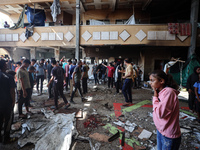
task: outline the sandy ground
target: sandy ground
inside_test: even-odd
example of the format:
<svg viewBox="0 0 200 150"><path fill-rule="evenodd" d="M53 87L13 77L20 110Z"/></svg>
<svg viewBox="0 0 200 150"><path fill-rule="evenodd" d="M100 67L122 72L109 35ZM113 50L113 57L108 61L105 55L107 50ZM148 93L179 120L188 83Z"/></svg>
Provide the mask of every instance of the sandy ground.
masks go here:
<svg viewBox="0 0 200 150"><path fill-rule="evenodd" d="M119 117L116 118L114 108L115 110L114 103L124 103L124 99L123 94L116 94L114 89L108 89L106 85L99 85L95 87L93 83L89 83L89 92L84 96L89 100L84 103L81 100L80 96L73 98L76 104L72 104L68 110L64 110L62 107L63 102L62 99L59 99L60 105L60 109L54 112L57 113L69 113L78 112L79 116L76 120L76 127L79 135L86 137L94 133L98 133L110 137L114 134L110 130L110 128L104 128L109 124L113 127L121 129L120 127L113 123L114 122L120 120L125 123L128 119L131 123L135 123L137 126L133 132L126 131L125 135L127 139L135 139L139 143L132 141L132 145L131 149L151 149L156 146L156 129L151 116L152 108L146 107L139 107L129 112L125 112ZM198 127L199 123L196 122L189 119L180 119L180 125L185 128L189 128L190 133L182 133L182 141L180 149L184 150L188 149L192 150L199 147L200 141L199 143L198 138L197 134L200 131ZM45 80L44 85L43 95L38 96L35 88L34 90L32 99L36 102L30 104L34 106L30 109L34 114L30 116L31 118L36 117L45 117L40 111L41 108L45 107L49 108L49 106L54 104L53 100L47 101L48 94ZM151 100L153 94L150 89L132 89L133 103L135 104L139 103L145 100ZM108 142L100 142L97 140L91 139L93 145L100 143L100 150L116 150L120 149L120 143L119 138L110 143ZM90 145L87 141L73 140L72 150L89 150L91 149ZM0 144L0 150L13 150L18 149L17 141L13 143L8 145L4 145ZM153 133L149 139L139 139L138 136L142 131L144 129ZM97 123L84 127L84 123L88 121L88 118L93 115ZM12 131L11 136L21 136L21 128L17 131ZM22 150L30 150L34 148L33 144L23 146ZM188 106L187 102L183 101L180 101L180 108ZM15 107L15 122L19 121L17 115L17 107ZM65 96L69 101L69 92L64 91ZM120 106L120 109L127 109L123 106ZM27 121L25 120L21 120L22 123Z"/></svg>

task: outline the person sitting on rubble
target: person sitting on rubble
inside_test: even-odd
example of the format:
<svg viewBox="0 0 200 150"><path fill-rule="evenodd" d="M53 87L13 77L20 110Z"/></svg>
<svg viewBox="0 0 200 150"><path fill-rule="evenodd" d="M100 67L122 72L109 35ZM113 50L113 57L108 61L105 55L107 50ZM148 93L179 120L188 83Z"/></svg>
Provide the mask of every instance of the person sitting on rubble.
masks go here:
<svg viewBox="0 0 200 150"><path fill-rule="evenodd" d="M1 59L0 62L0 143L7 144L11 142L13 142L18 139L16 138L10 138L10 131L12 122L13 110L15 102L15 89L16 85L15 84L13 75L7 74L6 72L7 66L5 60ZM1 133L1 132L2 126L4 131L3 133L3 137Z"/></svg>
<svg viewBox="0 0 200 150"><path fill-rule="evenodd" d="M195 68L194 66L194 72L188 77L187 82L187 89L189 96L188 100L188 104L191 111L192 110L194 113L195 109L194 103L195 101L195 93L194 86L193 86L195 83L196 82L199 80L198 74L200 74L200 66L196 66Z"/></svg>
<svg viewBox="0 0 200 150"><path fill-rule="evenodd" d="M51 61L53 67L55 67L52 70L51 76L52 76L48 84L47 85L48 88L51 83L52 82L53 82L54 96L54 98L55 106L50 107L53 109L58 109L58 96L60 93L61 98L62 97L65 104L65 109L67 109L70 105L67 100L64 94L63 93L63 84L64 86L63 82L63 80L65 84L65 76L64 69L60 66L58 64L55 59Z"/></svg>
<svg viewBox="0 0 200 150"><path fill-rule="evenodd" d="M181 134L179 122L179 102L178 98L179 90L178 92L179 87L176 83L171 75L167 74L161 70L156 70L158 71L153 71L150 75L150 84L154 92L153 101L153 117L154 123L157 129L157 149L160 150L178 150L181 142Z"/></svg>
<svg viewBox="0 0 200 150"><path fill-rule="evenodd" d="M195 82L194 86L195 90L195 97L196 95L195 100L196 111L198 116L197 120L200 124L200 74L198 74L199 78L199 81Z"/></svg>

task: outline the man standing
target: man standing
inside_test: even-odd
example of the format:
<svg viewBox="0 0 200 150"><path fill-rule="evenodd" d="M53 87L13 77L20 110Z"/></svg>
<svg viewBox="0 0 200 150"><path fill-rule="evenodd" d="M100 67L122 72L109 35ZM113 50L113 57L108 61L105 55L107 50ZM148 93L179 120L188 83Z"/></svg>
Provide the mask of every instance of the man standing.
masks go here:
<svg viewBox="0 0 200 150"><path fill-rule="evenodd" d="M13 77L6 74L5 72L7 67L6 68L6 63L4 60L0 60L0 143L2 142L5 144L15 139L11 139L10 136L10 129L12 117L11 117L15 102L15 88L16 86ZM4 123L4 130L3 135L2 137L1 130Z"/></svg>
<svg viewBox="0 0 200 150"><path fill-rule="evenodd" d="M131 89L133 81L132 82L133 76L133 68L131 64L128 59L125 59L124 62L125 66L126 64L125 76L121 77L125 79L124 84L122 90L123 94L125 98L125 102L126 101L124 105L122 106L126 106L132 103L132 94Z"/></svg>
<svg viewBox="0 0 200 150"><path fill-rule="evenodd" d="M116 93L118 94L119 93L119 89L121 89L121 81L122 75L121 71L122 69L120 65L122 63L118 62L117 61L117 65L115 71L115 76L114 74L115 79Z"/></svg>
<svg viewBox="0 0 200 150"><path fill-rule="evenodd" d="M99 71L99 69L96 61L94 65L92 68L92 72L94 77L95 83L95 85L99 84L98 76L97 75Z"/></svg>
<svg viewBox="0 0 200 150"><path fill-rule="evenodd" d="M82 75L82 79L81 77L82 82L83 94L85 94L89 91L87 91L87 87L88 73L89 69L88 64L87 66L85 59L83 62L83 66L82 69L83 67L82 72L83 72Z"/></svg>
<svg viewBox="0 0 200 150"><path fill-rule="evenodd" d="M54 97L55 107L50 107L53 109L58 109L58 96L60 93L61 98L62 97L65 104L65 109L67 109L70 105L67 100L64 94L63 93L63 79L65 83L65 78L64 69L57 64L56 61L57 60L52 60L52 62L51 62L54 68L52 70L52 76L47 86L48 88L51 83L53 80L53 84L54 94L55 94Z"/></svg>
<svg viewBox="0 0 200 150"><path fill-rule="evenodd" d="M43 86L43 82L45 78L46 68L44 64L44 59L41 59L40 63L41 64L37 65L36 70L36 77L37 89L38 95L41 95L42 94ZM40 88L40 94L39 91L39 79L41 83Z"/></svg>
<svg viewBox="0 0 200 150"><path fill-rule="evenodd" d="M48 63L47 68L47 73L48 83L49 83L52 76L51 75L51 74L53 67L51 63L53 60L53 59L50 60L52 61ZM48 87L48 99L51 99L53 97L52 94L51 89L52 91L52 82Z"/></svg>
<svg viewBox="0 0 200 150"><path fill-rule="evenodd" d="M22 107L25 102L26 110L28 113L29 111L29 100L31 88L29 77L29 72L28 74L27 68L29 67L30 63L31 62L27 59L26 58L23 62L22 66L18 69L17 74L17 81L18 79L17 88L19 96L18 104L19 118L26 118L26 114L25 116L22 112Z"/></svg>
<svg viewBox="0 0 200 150"><path fill-rule="evenodd" d="M78 61L78 64L74 70L73 74L72 75L72 82L74 87L73 90L71 97L71 101L70 102L74 104L76 103L73 101L73 96L74 98L75 93L77 90L78 89L80 95L83 103L84 100L85 102L85 100L82 94L80 85L81 75L81 70L82 62L80 61Z"/></svg>
<svg viewBox="0 0 200 150"><path fill-rule="evenodd" d="M69 59L67 64L65 66L66 82L66 91L68 91L68 86L70 82L69 83L70 79L70 67L72 63L73 62Z"/></svg>
<svg viewBox="0 0 200 150"><path fill-rule="evenodd" d="M76 67L76 63L74 60L73 63L69 66L70 78L70 97L72 94L73 90L73 86L72 75L74 71L74 70Z"/></svg>
<svg viewBox="0 0 200 150"><path fill-rule="evenodd" d="M194 86L193 86L195 82L199 81L198 73L199 75L200 73L200 66L196 66L194 69L194 70L193 74L190 75L187 80L187 90L189 94L188 103L190 110L194 111L195 110L194 106L195 96Z"/></svg>

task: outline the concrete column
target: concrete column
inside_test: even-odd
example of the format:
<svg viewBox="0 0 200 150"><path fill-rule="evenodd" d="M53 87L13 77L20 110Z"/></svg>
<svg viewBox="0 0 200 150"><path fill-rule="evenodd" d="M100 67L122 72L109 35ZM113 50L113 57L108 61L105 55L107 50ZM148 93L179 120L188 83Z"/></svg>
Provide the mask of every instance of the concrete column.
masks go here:
<svg viewBox="0 0 200 150"><path fill-rule="evenodd" d="M60 59L60 47L56 48L54 50L54 56L56 61Z"/></svg>
<svg viewBox="0 0 200 150"><path fill-rule="evenodd" d="M79 40L80 28L80 0L76 0L76 44L75 57L78 61L79 59L79 53L80 49L79 51L80 44L80 40L79 42L80 38Z"/></svg>
<svg viewBox="0 0 200 150"><path fill-rule="evenodd" d="M191 46L189 47L188 54L188 58L193 54L195 53L196 45L197 27L198 18L199 6L199 0L191 0L191 11L190 18L190 22L192 26L192 30L191 41Z"/></svg>
<svg viewBox="0 0 200 150"><path fill-rule="evenodd" d="M30 50L30 59L36 59L36 47L32 48Z"/></svg>

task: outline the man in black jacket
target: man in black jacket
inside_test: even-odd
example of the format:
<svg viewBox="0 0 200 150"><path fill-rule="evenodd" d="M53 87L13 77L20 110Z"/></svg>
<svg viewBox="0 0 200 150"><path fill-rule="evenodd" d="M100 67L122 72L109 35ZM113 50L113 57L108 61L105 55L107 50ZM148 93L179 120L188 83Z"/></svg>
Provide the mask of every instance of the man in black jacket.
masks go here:
<svg viewBox="0 0 200 150"><path fill-rule="evenodd" d="M190 109L194 111L195 110L194 106L195 96L194 88L193 86L195 82L199 81L198 73L199 75L200 73L200 66L196 66L194 69L194 73L189 76L187 80L187 90L189 94L188 103Z"/></svg>

